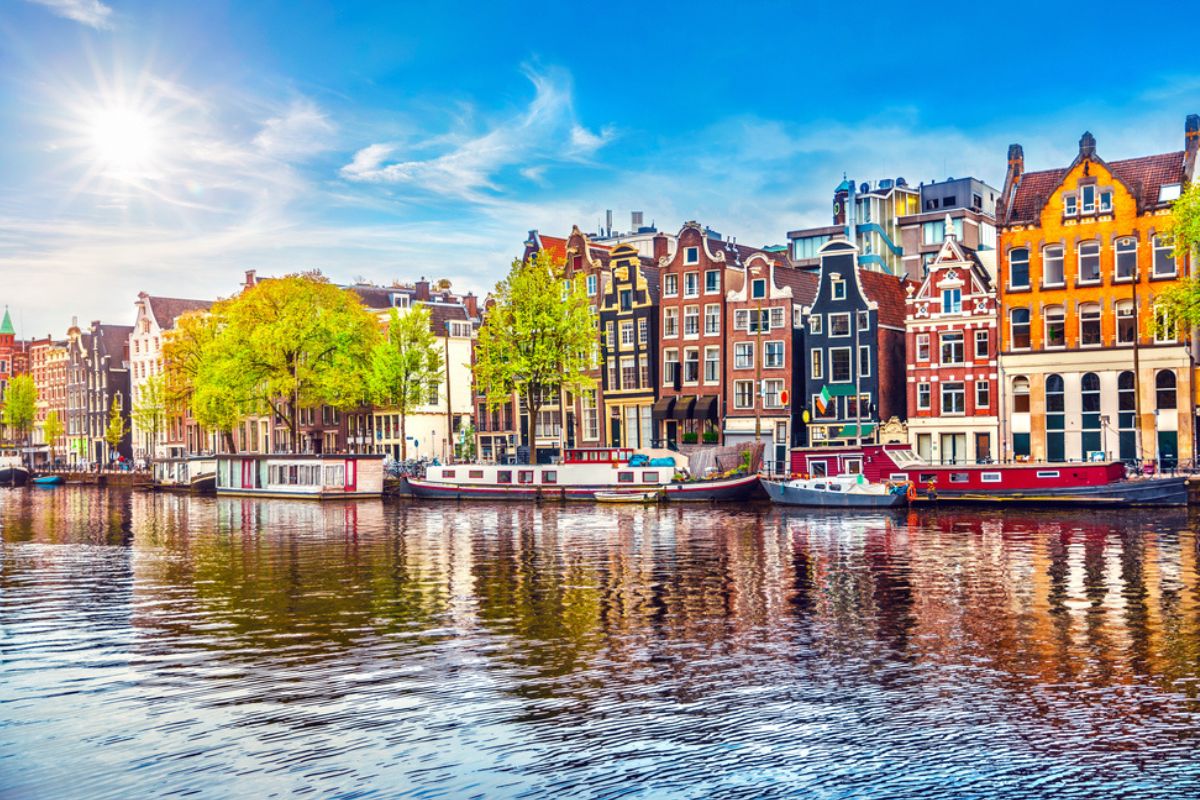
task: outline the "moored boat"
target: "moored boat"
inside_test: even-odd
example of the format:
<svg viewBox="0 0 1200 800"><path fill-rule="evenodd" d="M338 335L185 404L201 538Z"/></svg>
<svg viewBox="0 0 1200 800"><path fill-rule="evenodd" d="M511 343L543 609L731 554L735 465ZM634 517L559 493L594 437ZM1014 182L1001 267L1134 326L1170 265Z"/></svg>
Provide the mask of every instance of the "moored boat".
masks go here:
<svg viewBox="0 0 1200 800"><path fill-rule="evenodd" d="M24 486L30 477L30 472L18 456L0 456L0 487Z"/></svg>
<svg viewBox="0 0 1200 800"><path fill-rule="evenodd" d="M32 478L33 484L41 486L56 486L64 483L64 478L59 475L44 475Z"/></svg>
<svg viewBox="0 0 1200 800"><path fill-rule="evenodd" d="M660 492L652 490L648 491L599 491L595 493L594 498L597 502L612 503L628 503L645 504L657 502L660 498Z"/></svg>
<svg viewBox="0 0 1200 800"><path fill-rule="evenodd" d="M153 488L157 490L206 494L216 493L217 460L215 456L191 456L189 457L157 459L152 464Z"/></svg>
<svg viewBox="0 0 1200 800"><path fill-rule="evenodd" d="M783 481L763 480L762 484L773 502L786 505L839 508L882 509L904 506L908 503L907 484L874 483L864 480L861 475L829 478L799 478Z"/></svg>
<svg viewBox="0 0 1200 800"><path fill-rule="evenodd" d="M383 457L379 455L357 454L241 454L217 455L217 495L256 496L307 499L350 499L380 497L383 491Z"/></svg>

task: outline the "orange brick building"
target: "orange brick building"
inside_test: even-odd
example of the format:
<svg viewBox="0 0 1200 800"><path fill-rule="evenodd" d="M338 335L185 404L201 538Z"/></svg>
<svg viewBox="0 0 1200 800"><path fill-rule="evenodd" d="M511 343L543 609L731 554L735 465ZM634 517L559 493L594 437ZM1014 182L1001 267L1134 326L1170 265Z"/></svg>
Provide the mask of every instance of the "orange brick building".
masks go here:
<svg viewBox="0 0 1200 800"><path fill-rule="evenodd" d="M999 235L998 290L1002 312L1000 373L1004 396L1001 456L1053 461L1075 461L1098 457L1161 462L1162 467L1193 458L1195 433L1195 365L1184 337L1170 327L1155 324L1154 297L1193 274L1188 256L1175 257L1164 235L1171 223L1171 203L1194 175L1200 136L1200 116L1187 117L1183 150L1109 162L1098 156L1094 136L1084 133L1075 159L1066 168L1026 172L1021 145L1010 146L1007 174L997 213Z"/></svg>

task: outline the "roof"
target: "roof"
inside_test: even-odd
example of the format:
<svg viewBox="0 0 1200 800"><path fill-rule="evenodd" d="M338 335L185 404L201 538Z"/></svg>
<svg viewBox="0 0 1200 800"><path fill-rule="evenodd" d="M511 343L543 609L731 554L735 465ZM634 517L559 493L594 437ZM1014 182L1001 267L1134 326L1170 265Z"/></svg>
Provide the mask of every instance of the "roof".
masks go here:
<svg viewBox="0 0 1200 800"><path fill-rule="evenodd" d="M0 323L0 335L6 334L15 336L15 330L13 326L8 308L6 307L4 314L2 323Z"/></svg>
<svg viewBox="0 0 1200 800"><path fill-rule="evenodd" d="M810 305L814 302L819 285L819 276L815 273L777 264L773 270L776 286L792 288L793 301L803 305Z"/></svg>
<svg viewBox="0 0 1200 800"><path fill-rule="evenodd" d="M124 360L129 337L133 332L135 326L129 325L97 324L92 329L98 332L99 346L103 355L108 355L118 362Z"/></svg>
<svg viewBox="0 0 1200 800"><path fill-rule="evenodd" d="M653 259L642 257L640 259L640 268L646 280L649 298L654 305L660 302L660 277L659 268L653 264Z"/></svg>
<svg viewBox="0 0 1200 800"><path fill-rule="evenodd" d="M858 269L858 276L867 299L878 304L878 320L880 324L903 328L905 324L906 310L906 281L890 274L863 269Z"/></svg>
<svg viewBox="0 0 1200 800"><path fill-rule="evenodd" d="M538 238L542 249L548 251L556 263L564 262L566 258L566 250L567 240L564 238L541 235L539 233Z"/></svg>
<svg viewBox="0 0 1200 800"><path fill-rule="evenodd" d="M1136 198L1139 210L1167 204L1158 202L1162 184L1185 183L1185 151L1167 153L1109 162L1103 162L1113 174L1126 185ZM1018 179L1016 191L1010 206L1005 209L1004 220L1006 224L1036 221L1042 208L1073 166L1071 167L1023 173Z"/></svg>
<svg viewBox="0 0 1200 800"><path fill-rule="evenodd" d="M431 323L431 330L437 335L444 335L447 329L447 323L451 321L457 321L470 322L469 317L464 306L460 305L450 305L439 303L423 304L430 311Z"/></svg>
<svg viewBox="0 0 1200 800"><path fill-rule="evenodd" d="M206 310L212 306L212 301L148 296L150 306L156 322L161 330L168 330L174 328L176 319L187 312Z"/></svg>

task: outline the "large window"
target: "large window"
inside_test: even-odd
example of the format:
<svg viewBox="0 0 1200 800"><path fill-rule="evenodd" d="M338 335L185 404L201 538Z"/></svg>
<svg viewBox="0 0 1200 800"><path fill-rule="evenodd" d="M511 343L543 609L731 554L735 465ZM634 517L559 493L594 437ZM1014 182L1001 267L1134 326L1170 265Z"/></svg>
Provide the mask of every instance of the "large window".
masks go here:
<svg viewBox="0 0 1200 800"><path fill-rule="evenodd" d="M1115 262L1114 279L1119 280L1130 280L1136 275L1138 243L1136 239L1128 237L1117 240L1115 247Z"/></svg>
<svg viewBox="0 0 1200 800"><path fill-rule="evenodd" d="M1084 304L1079 307L1080 347L1098 346L1101 344L1101 307L1097 304Z"/></svg>
<svg viewBox="0 0 1200 800"><path fill-rule="evenodd" d="M753 343L745 342L740 342L734 344L734 369L748 369L753 368L754 351L754 347Z"/></svg>
<svg viewBox="0 0 1200 800"><path fill-rule="evenodd" d="M769 368L778 368L784 366L784 343L781 341L769 341L764 343L764 367Z"/></svg>
<svg viewBox="0 0 1200 800"><path fill-rule="evenodd" d="M678 295L678 275L674 274L668 274L664 276L663 289L664 296L669 297L673 297Z"/></svg>
<svg viewBox="0 0 1200 800"><path fill-rule="evenodd" d="M699 306L686 306L684 310L684 336L699 336Z"/></svg>
<svg viewBox="0 0 1200 800"><path fill-rule="evenodd" d="M1135 380L1133 371L1124 371L1118 377L1118 421L1119 457L1123 462L1137 458L1136 449L1136 413Z"/></svg>
<svg viewBox="0 0 1200 800"><path fill-rule="evenodd" d="M1153 240L1153 273L1155 277L1170 277L1176 275L1176 264L1172 254L1172 245L1160 236L1156 236Z"/></svg>
<svg viewBox="0 0 1200 800"><path fill-rule="evenodd" d="M1062 306L1053 306L1045 309L1044 314L1045 337L1044 342L1044 348L1060 348L1065 346L1065 313Z"/></svg>
<svg viewBox="0 0 1200 800"><path fill-rule="evenodd" d="M694 348L689 348L684 351L684 372L683 379L685 383L697 383L699 380L699 351Z"/></svg>
<svg viewBox="0 0 1200 800"><path fill-rule="evenodd" d="M1029 250L1025 248L1016 248L1009 251L1009 277L1008 284L1010 289L1018 289L1029 288Z"/></svg>
<svg viewBox="0 0 1200 800"><path fill-rule="evenodd" d="M945 415L961 415L965 413L965 393L964 384L959 382L941 383L941 413Z"/></svg>
<svg viewBox="0 0 1200 800"><path fill-rule="evenodd" d="M663 373L663 382L664 386L674 386L678 375L679 365L679 359L678 350L674 349L664 350Z"/></svg>
<svg viewBox="0 0 1200 800"><path fill-rule="evenodd" d="M1093 184L1080 187L1081 201L1081 212L1086 214L1095 213L1096 188Z"/></svg>
<svg viewBox="0 0 1200 800"><path fill-rule="evenodd" d="M705 293L708 294L718 293L720 290L720 270L709 270L705 272Z"/></svg>
<svg viewBox="0 0 1200 800"><path fill-rule="evenodd" d="M764 408L782 408L781 398L784 382L780 379L768 379L763 381L763 404Z"/></svg>
<svg viewBox="0 0 1200 800"><path fill-rule="evenodd" d="M1045 417L1047 460L1056 462L1066 460L1065 439L1065 391L1063 378L1055 373L1046 377L1045 390L1046 413Z"/></svg>
<svg viewBox="0 0 1200 800"><path fill-rule="evenodd" d="M718 304L709 304L705 306L704 323L704 331L706 335L716 335L720 333L720 322L721 306Z"/></svg>
<svg viewBox="0 0 1200 800"><path fill-rule="evenodd" d="M1169 370L1160 370L1156 375L1155 381L1156 395L1156 408L1160 410L1169 410L1177 408L1177 383L1175 373Z"/></svg>
<svg viewBox="0 0 1200 800"><path fill-rule="evenodd" d="M946 364L958 364L965 362L964 353L963 333L959 332L950 332L941 334L941 363Z"/></svg>
<svg viewBox="0 0 1200 800"><path fill-rule="evenodd" d="M637 377L636 360L631 357L627 357L620 360L621 374L621 389L630 389L637 388Z"/></svg>
<svg viewBox="0 0 1200 800"><path fill-rule="evenodd" d="M1121 300L1116 305L1116 335L1118 344L1133 344L1136 334L1136 319L1132 300Z"/></svg>
<svg viewBox="0 0 1200 800"><path fill-rule="evenodd" d="M851 348L830 348L830 379L834 382L848 382L852 379L851 358Z"/></svg>
<svg viewBox="0 0 1200 800"><path fill-rule="evenodd" d="M1081 459L1087 460L1091 453L1102 449L1100 380L1095 373L1084 373L1081 379Z"/></svg>
<svg viewBox="0 0 1200 800"><path fill-rule="evenodd" d="M587 440L597 440L599 436L599 417L597 403L597 394L595 390L588 390L583 392L581 396L583 423L583 438Z"/></svg>
<svg viewBox="0 0 1200 800"><path fill-rule="evenodd" d="M1063 247L1058 245L1044 247L1043 252L1043 271L1042 286L1061 286L1064 282L1064 266Z"/></svg>
<svg viewBox="0 0 1200 800"><path fill-rule="evenodd" d="M961 289L957 288L942 290L942 305L941 310L943 314L957 314L962 312L962 296Z"/></svg>
<svg viewBox="0 0 1200 800"><path fill-rule="evenodd" d="M830 337L848 337L850 334L850 315L846 313L829 314L830 328Z"/></svg>
<svg viewBox="0 0 1200 800"><path fill-rule="evenodd" d="M632 321L628 321L620 323L621 343L622 347L631 346L634 344L634 325Z"/></svg>
<svg viewBox="0 0 1200 800"><path fill-rule="evenodd" d="M719 347L705 347L705 383L712 384L720 383L720 351Z"/></svg>
<svg viewBox="0 0 1200 800"><path fill-rule="evenodd" d="M1100 281L1100 255L1101 247L1099 243L1094 241L1080 243L1077 250L1078 262L1078 283L1095 283Z"/></svg>
<svg viewBox="0 0 1200 800"><path fill-rule="evenodd" d="M1166 343L1175 342L1177 338L1177 324L1167 308L1163 307L1155 308L1155 343Z"/></svg>
<svg viewBox="0 0 1200 800"><path fill-rule="evenodd" d="M696 297L699 293L699 274L696 272L689 272L684 274L684 297Z"/></svg>
<svg viewBox="0 0 1200 800"><path fill-rule="evenodd" d="M749 380L739 380L734 382L734 402L735 408L742 409L748 409L753 408L753 390L754 382Z"/></svg>

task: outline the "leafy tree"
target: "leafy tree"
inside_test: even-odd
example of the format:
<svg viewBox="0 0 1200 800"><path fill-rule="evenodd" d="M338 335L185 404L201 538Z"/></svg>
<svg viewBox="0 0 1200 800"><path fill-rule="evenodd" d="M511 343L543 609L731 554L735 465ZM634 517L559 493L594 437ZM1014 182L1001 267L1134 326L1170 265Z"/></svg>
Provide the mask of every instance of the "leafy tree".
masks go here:
<svg viewBox="0 0 1200 800"><path fill-rule="evenodd" d="M167 415L165 381L163 375L157 374L148 377L140 387L138 399L133 408L131 415L133 423L138 429L149 436L149 448L150 456L148 460L152 459L157 447L159 436L165 431Z"/></svg>
<svg viewBox="0 0 1200 800"><path fill-rule="evenodd" d="M369 382L372 398L376 404L395 407L399 414L401 446L401 459L407 459L406 417L411 407L423 404L428 397L431 385L436 385L441 379L444 366L443 354L430 327L430 312L425 306L417 306L400 316L395 308L390 311L386 338L376 344L371 353Z"/></svg>
<svg viewBox="0 0 1200 800"><path fill-rule="evenodd" d="M43 431L43 435L49 447L50 459L52 463L56 460L56 442L65 434L65 425L59 416L57 410L51 410L47 415L42 425Z"/></svg>
<svg viewBox="0 0 1200 800"><path fill-rule="evenodd" d="M15 441L26 442L34 421L36 412L37 388L31 376L18 374L9 381L4 394L3 423L11 431Z"/></svg>
<svg viewBox="0 0 1200 800"><path fill-rule="evenodd" d="M110 449L110 461L113 453L118 452L121 444L128 431L128 425L121 412L119 397L114 396L110 406L108 422L103 436Z"/></svg>
<svg viewBox="0 0 1200 800"><path fill-rule="evenodd" d="M298 449L298 411L327 404L340 409L354 408L367 398L370 354L379 337L377 322L353 292L336 287L319 275L305 274L262 281L235 297L217 304L210 311L213 329L197 342L195 372L191 382L193 416L203 425L227 431L241 418L268 409L288 426L292 452Z"/></svg>
<svg viewBox="0 0 1200 800"><path fill-rule="evenodd" d="M514 260L508 277L496 287L493 304L488 310L477 341L475 375L478 390L485 395L489 409L508 403L514 391L522 398L528 413L527 442L534 448L536 420L546 398L565 390L589 389L594 383L588 372L592 367L596 320L590 309L582 275L568 280L563 264L555 264L549 252L542 250L527 261Z"/></svg>
<svg viewBox="0 0 1200 800"><path fill-rule="evenodd" d="M1200 182L1192 182L1172 205L1172 222L1166 234L1172 242L1174 256L1183 257L1190 254L1193 258L1200 257ZM1190 327L1200 326L1200 274L1196 274L1188 281L1174 285L1159 293L1154 302L1157 308L1165 313L1157 314L1155 320L1156 328L1161 328L1165 325L1184 325Z"/></svg>

